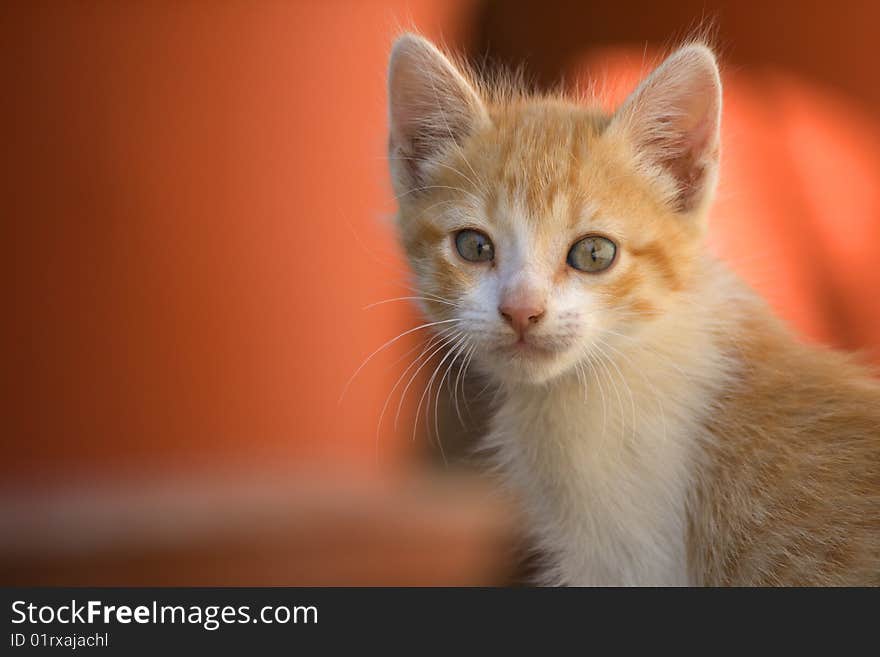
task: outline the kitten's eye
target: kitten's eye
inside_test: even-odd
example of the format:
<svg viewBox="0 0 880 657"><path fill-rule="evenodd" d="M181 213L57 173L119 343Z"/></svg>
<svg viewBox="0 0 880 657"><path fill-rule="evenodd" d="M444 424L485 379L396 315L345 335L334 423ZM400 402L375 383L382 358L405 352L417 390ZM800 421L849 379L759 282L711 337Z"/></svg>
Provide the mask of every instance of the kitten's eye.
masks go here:
<svg viewBox="0 0 880 657"><path fill-rule="evenodd" d="M484 262L494 260L494 247L488 236L478 231L470 229L465 229L456 233L454 238L457 251L465 260L476 262Z"/></svg>
<svg viewBox="0 0 880 657"><path fill-rule="evenodd" d="M595 235L583 238L572 246L567 257L567 263L574 268L586 272L595 273L607 269L615 259L617 248L614 242L604 237Z"/></svg>

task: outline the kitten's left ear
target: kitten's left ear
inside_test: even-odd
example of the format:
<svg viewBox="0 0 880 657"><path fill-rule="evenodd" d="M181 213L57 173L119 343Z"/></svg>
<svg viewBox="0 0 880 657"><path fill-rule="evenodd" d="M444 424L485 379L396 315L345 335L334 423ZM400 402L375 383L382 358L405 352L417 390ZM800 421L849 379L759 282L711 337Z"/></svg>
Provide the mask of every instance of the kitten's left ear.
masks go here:
<svg viewBox="0 0 880 657"><path fill-rule="evenodd" d="M717 180L720 151L720 125L722 98L720 77L715 57L711 50L702 45L694 44L683 47L668 58L636 89L614 116L610 129L623 132L633 145L639 164L658 179L670 204L677 212L690 213L704 209L714 191Z"/></svg>

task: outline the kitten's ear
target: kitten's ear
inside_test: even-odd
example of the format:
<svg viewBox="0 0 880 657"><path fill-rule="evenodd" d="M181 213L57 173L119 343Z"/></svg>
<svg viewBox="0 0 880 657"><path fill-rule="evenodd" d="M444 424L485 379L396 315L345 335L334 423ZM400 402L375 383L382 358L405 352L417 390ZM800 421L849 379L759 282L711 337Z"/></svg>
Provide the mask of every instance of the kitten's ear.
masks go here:
<svg viewBox="0 0 880 657"><path fill-rule="evenodd" d="M488 118L485 107L476 91L448 58L426 39L407 33L394 42L389 65L389 94L390 126L389 151L393 181L398 193L424 185L432 164L459 140Z"/></svg>
<svg viewBox="0 0 880 657"><path fill-rule="evenodd" d="M711 198L717 180L720 150L720 125L722 98L720 77L715 57L711 50L702 45L694 44L683 47L665 60L629 97L615 115L611 125L613 130L622 130L632 142L640 164L661 183L671 206L678 212L690 213L703 209Z"/></svg>

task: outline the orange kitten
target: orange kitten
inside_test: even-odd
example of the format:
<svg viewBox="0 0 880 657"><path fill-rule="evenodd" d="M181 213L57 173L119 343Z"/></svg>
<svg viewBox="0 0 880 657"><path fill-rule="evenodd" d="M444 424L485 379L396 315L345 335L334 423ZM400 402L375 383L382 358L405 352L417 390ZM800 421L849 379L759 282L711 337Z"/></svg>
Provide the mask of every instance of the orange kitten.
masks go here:
<svg viewBox="0 0 880 657"><path fill-rule="evenodd" d="M706 585L880 584L880 386L846 356L798 343L759 300L704 248L706 216L718 177L721 85L714 55L704 45L688 44L669 57L612 116L559 97L529 96L499 85L482 87L425 39L407 34L396 41L390 61L390 163L399 205L399 230L424 298L423 311L459 346L473 351L474 366L498 385L500 395L484 444L492 450L503 478L522 500L533 539L547 557L541 582L576 585Z"/></svg>

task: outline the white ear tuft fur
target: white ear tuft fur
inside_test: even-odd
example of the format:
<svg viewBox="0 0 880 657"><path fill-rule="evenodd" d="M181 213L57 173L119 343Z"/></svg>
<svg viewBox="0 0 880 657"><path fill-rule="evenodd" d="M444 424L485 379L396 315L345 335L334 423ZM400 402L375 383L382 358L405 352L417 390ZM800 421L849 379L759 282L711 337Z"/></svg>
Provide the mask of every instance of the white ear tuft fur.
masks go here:
<svg viewBox="0 0 880 657"><path fill-rule="evenodd" d="M425 184L427 174L433 162L488 117L480 97L465 77L439 49L422 37L406 33L397 39L392 50L389 66L389 94L390 128L389 150L393 181L399 193Z"/></svg>
<svg viewBox="0 0 880 657"><path fill-rule="evenodd" d="M633 143L640 162L666 183L668 199L676 211L687 213L702 209L711 198L717 181L720 150L720 125L722 98L720 77L715 57L711 50L704 45L692 44L680 49L665 60L631 95L617 112L612 123L612 130L622 130Z"/></svg>

